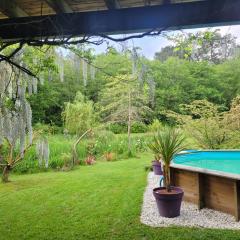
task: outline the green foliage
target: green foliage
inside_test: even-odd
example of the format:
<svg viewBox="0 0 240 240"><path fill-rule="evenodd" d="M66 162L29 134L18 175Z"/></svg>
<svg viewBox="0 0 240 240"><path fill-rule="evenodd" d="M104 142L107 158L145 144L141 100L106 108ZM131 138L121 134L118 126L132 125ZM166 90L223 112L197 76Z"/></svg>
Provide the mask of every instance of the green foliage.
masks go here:
<svg viewBox="0 0 240 240"><path fill-rule="evenodd" d="M114 133L117 134L126 133L127 131L127 125L123 123L119 124L121 123L111 123L108 125L108 129Z"/></svg>
<svg viewBox="0 0 240 240"><path fill-rule="evenodd" d="M153 142L149 144L150 147L154 153L157 158L156 160L159 160L160 156L163 163L164 174L164 178L165 186L168 191L171 191L170 184L170 164L173 158L173 156L184 149L183 142L184 144L185 139L180 131L177 130L172 128L164 128L163 130L158 132L153 138Z"/></svg>
<svg viewBox="0 0 240 240"><path fill-rule="evenodd" d="M148 127L142 122L133 122L131 128L132 133L144 133L148 131Z"/></svg>
<svg viewBox="0 0 240 240"><path fill-rule="evenodd" d="M65 127L70 134L75 134L79 135L79 136L92 127L95 121L95 119L93 105L92 101L86 101L83 95L79 92L78 92L73 103L69 102L65 104L65 108L62 114L64 119Z"/></svg>
<svg viewBox="0 0 240 240"><path fill-rule="evenodd" d="M61 127L54 125L44 124L40 123L36 123L34 126L34 130L38 132L42 132L40 133L48 135L53 134L61 134L63 131L62 127Z"/></svg>
<svg viewBox="0 0 240 240"><path fill-rule="evenodd" d="M66 136L62 135L49 135L48 137L50 153L49 160L49 168L47 169L39 168L39 166L36 154L35 147L32 147L27 153L21 163L17 165L13 172L21 174L26 173L35 173L43 171L54 170L65 170L69 169L70 164L71 160L71 151L73 143L76 141L76 137L70 135ZM116 135L109 131L105 131L95 131L92 136L83 140L77 147L77 151L79 158L78 164L84 164L84 161L87 157L90 154L94 155L98 161L105 160L104 153L112 153L114 160L118 160L122 158L129 158L128 153L128 139L126 134L120 134ZM143 153L148 151L148 143L152 136L146 133L144 134L133 134L132 139L132 155L137 156Z"/></svg>
<svg viewBox="0 0 240 240"><path fill-rule="evenodd" d="M224 143L230 139L231 135L231 133L224 124L218 117L213 117L209 118L203 119L198 119L190 121L185 125L189 135L196 139L200 147L207 149L220 149Z"/></svg>
<svg viewBox="0 0 240 240"><path fill-rule="evenodd" d="M138 82L136 78L130 75L118 75L115 77L111 77L107 78L108 83L106 83L105 88L102 89L101 95L101 99L99 103L100 107L100 115L103 122L107 122L112 123L112 122L123 123L127 123L129 119L129 110L131 113L131 121L135 121L140 120L144 113L149 110L147 106L147 100L146 95L140 93Z"/></svg>
<svg viewBox="0 0 240 240"><path fill-rule="evenodd" d="M151 132L155 132L160 131L163 127L162 123L157 119L152 120L154 121L149 125L149 131Z"/></svg>
<svg viewBox="0 0 240 240"><path fill-rule="evenodd" d="M184 33L178 34L174 36L167 37L174 42L176 46L175 48L175 52L178 52L178 55L189 60L202 61L207 61L218 64L223 61L233 56L236 46L236 38L230 34L221 35L220 30L221 29L217 29L212 31L208 29L208 30L196 32L197 33Z"/></svg>
<svg viewBox="0 0 240 240"><path fill-rule="evenodd" d="M239 97L233 100L230 110L225 112L219 112L219 107L205 100L199 101L201 100L195 101L191 104L182 106L183 112L187 115L181 115L175 114L175 116L178 120L177 121L182 124L184 129L188 132L188 135L195 139L200 147L210 149L230 148L234 148L239 145L235 143L239 142L239 108L240 110Z"/></svg>
<svg viewBox="0 0 240 240"><path fill-rule="evenodd" d="M168 46L167 50L164 54L164 61L150 60L140 57L140 62L145 64L147 68L147 75L151 75L156 83L155 90L155 105L149 104L149 98L148 87L145 83L142 89L137 88L138 82L135 75L135 82L130 84L134 90L140 97L144 99L144 106L150 106L152 112L145 113L141 110L141 116L146 124L152 123L152 119L156 118L167 124L176 124L166 116L165 111L169 110L181 113L180 104L189 104L195 100L201 100L205 99L220 106L224 110L228 110L232 99L240 93L240 83L239 79L240 71L240 59L239 55L222 58L222 55L216 56L219 60L218 64L209 64L206 53L201 53L201 61L198 60L190 61L183 56L185 50L181 53L181 49L173 51L173 49L183 42L183 49L186 41L187 56L192 56L192 46L197 40L197 48L201 49L203 39L209 43L214 39L214 43L219 41L219 32L210 33L209 29L206 33L198 33L187 36L180 36L178 40L174 42L175 46ZM39 122L59 126L63 126L63 120L61 117L65 102L73 102L77 92L81 91L86 98L93 101L97 112L100 112L99 120L105 122L105 117L112 113L110 109L115 111L117 105L120 106L123 100L118 104L118 91L120 96L124 91L127 92L126 81L116 82L122 75L124 79L130 76L132 67L130 52L118 52L115 48L109 47L108 51L103 54L95 55L91 50L74 48L73 50L78 56L86 58L94 65L99 68L94 79L88 79L87 87L83 85L82 74L72 67L73 55L69 53L64 59L64 82L59 82L59 76L54 68L55 54L50 51L51 61L49 62L51 71L49 75L48 67L43 67L43 75L45 82L43 86L39 84L38 86L39 94L29 97L33 112L33 123L35 124ZM224 52L224 48L218 42L216 52ZM233 52L231 43L233 39L226 37L230 40L228 50ZM110 107L109 103L111 103L111 108L102 113L106 105ZM33 58L32 56L28 56L30 65ZM41 52L40 58L45 57ZM124 131L112 130L119 133ZM138 65L139 72L142 66ZM127 95L122 99L126 100ZM169 55L165 53L169 51ZM104 97L108 94L108 98Z"/></svg>
<svg viewBox="0 0 240 240"><path fill-rule="evenodd" d="M113 124L109 124L108 129L114 133L116 134L120 134L127 133L127 125L124 123L111 123ZM131 132L134 133L144 133L148 131L148 126L142 122L138 122L136 121L132 123L131 128Z"/></svg>
<svg viewBox="0 0 240 240"><path fill-rule="evenodd" d="M64 170L70 170L72 167L72 157L70 153L62 153L61 158L62 162L63 160L63 165L58 164L57 167L60 167Z"/></svg>

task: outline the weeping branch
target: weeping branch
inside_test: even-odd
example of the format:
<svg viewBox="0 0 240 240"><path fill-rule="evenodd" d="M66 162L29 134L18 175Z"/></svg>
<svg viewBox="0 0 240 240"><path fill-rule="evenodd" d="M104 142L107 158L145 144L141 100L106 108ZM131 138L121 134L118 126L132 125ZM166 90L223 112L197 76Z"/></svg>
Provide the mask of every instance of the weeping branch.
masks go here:
<svg viewBox="0 0 240 240"><path fill-rule="evenodd" d="M72 36L61 38L54 37L50 38L46 37L41 39L23 39L16 41L12 41L4 43L0 46L0 62L4 61L24 72L29 75L37 78L36 74L35 74L28 69L20 65L14 61L14 57L19 53L22 48L26 45L34 47L41 47L45 45L52 46L65 46L82 44L87 43L89 44L100 45L109 40L116 42L121 42L126 41L132 39L137 39L142 38L146 36L157 36L167 29L163 28L161 29L153 29L150 31L139 34L136 34L118 38L110 36L103 34L87 35L79 38L79 37L71 35ZM10 54L5 54L4 52L7 48L17 44L18 44L16 48L12 50Z"/></svg>

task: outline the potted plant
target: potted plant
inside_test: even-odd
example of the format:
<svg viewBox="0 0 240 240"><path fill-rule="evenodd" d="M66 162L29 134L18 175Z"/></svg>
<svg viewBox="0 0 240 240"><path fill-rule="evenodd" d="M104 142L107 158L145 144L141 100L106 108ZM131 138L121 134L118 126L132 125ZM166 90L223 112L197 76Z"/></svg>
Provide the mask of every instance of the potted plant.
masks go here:
<svg viewBox="0 0 240 240"><path fill-rule="evenodd" d="M159 154L158 147L157 148L156 143L154 140L153 142L149 144L149 148L153 151L154 155L154 160L152 162L152 168L155 175L163 175L163 173L161 163L161 154Z"/></svg>
<svg viewBox="0 0 240 240"><path fill-rule="evenodd" d="M159 213L161 216L170 218L175 217L180 215L180 211L182 199L184 194L182 189L178 187L171 186L170 177L170 165L173 158L175 154L176 154L184 149L183 144L184 138L178 130L170 128L166 128L162 131L157 133L154 137L152 146L156 149L154 151L160 155L161 155L161 160L163 164L164 187L153 188L153 194L156 200L157 205Z"/></svg>

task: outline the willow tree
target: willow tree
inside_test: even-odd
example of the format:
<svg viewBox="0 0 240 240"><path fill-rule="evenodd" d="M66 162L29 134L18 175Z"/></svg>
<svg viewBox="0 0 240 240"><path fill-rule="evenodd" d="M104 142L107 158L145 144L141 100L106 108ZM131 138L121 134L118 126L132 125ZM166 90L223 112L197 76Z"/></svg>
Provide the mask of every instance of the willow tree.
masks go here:
<svg viewBox="0 0 240 240"><path fill-rule="evenodd" d="M82 138L88 134L91 130L95 121L95 117L93 105L93 102L91 101L86 100L82 93L78 92L77 92L76 96L73 102L74 103L69 102L65 104L65 108L62 114L64 122L65 129L71 134L77 135L77 139L76 142L74 142L72 150L72 164L74 165L78 159L77 148L77 146Z"/></svg>
<svg viewBox="0 0 240 240"><path fill-rule="evenodd" d="M128 128L128 149L129 155L131 152L131 127L133 122L136 121L140 122L144 120L144 115L151 110L148 106L148 101L147 94L144 90L140 89L138 79L133 75L126 75L118 75L114 77L110 77L106 80L108 81L101 93L100 102L100 114L102 122L111 124L112 123L123 123L127 124Z"/></svg>

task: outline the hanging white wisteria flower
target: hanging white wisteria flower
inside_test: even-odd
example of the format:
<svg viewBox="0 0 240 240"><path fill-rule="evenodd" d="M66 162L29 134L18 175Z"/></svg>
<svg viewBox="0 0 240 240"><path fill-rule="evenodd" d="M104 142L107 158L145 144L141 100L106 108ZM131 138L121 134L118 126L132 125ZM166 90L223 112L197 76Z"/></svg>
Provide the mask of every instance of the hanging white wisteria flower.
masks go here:
<svg viewBox="0 0 240 240"><path fill-rule="evenodd" d="M198 47L197 42L195 39L192 44L191 58L192 60L196 60L196 56L198 51Z"/></svg>
<svg viewBox="0 0 240 240"><path fill-rule="evenodd" d="M80 82L81 78L81 66L82 64L78 55L74 54L72 58L72 66L73 70L75 73L78 81Z"/></svg>
<svg viewBox="0 0 240 240"><path fill-rule="evenodd" d="M44 85L44 80L45 82L44 77L44 73L42 71L39 76L39 81L41 85Z"/></svg>
<svg viewBox="0 0 240 240"><path fill-rule="evenodd" d="M48 168L49 158L49 152L50 154L49 146L47 138L42 138L44 139L40 139L36 144L36 154L38 159L39 167L43 167Z"/></svg>
<svg viewBox="0 0 240 240"><path fill-rule="evenodd" d="M37 86L38 84L38 80L37 79L33 77L32 79L33 89L33 93L36 94L37 92L37 88L38 90Z"/></svg>
<svg viewBox="0 0 240 240"><path fill-rule="evenodd" d="M23 76L27 79L28 89L28 94L31 95L32 95L33 91L33 84L31 76L30 78L27 74L23 74L26 76Z"/></svg>
<svg viewBox="0 0 240 240"><path fill-rule="evenodd" d="M139 70L138 80L140 88L141 89L142 89L144 82L144 77L147 71L147 68L145 64L142 64L141 67L140 72Z"/></svg>
<svg viewBox="0 0 240 240"><path fill-rule="evenodd" d="M149 76L147 82L148 82L149 90L149 100L152 106L154 106L155 102L155 88L156 84L152 76Z"/></svg>
<svg viewBox="0 0 240 240"><path fill-rule="evenodd" d="M136 48L133 48L131 53L132 63L132 73L134 76L137 72L137 63L138 57L137 53Z"/></svg>
<svg viewBox="0 0 240 240"><path fill-rule="evenodd" d="M4 144L3 143L4 138L3 137L3 117L0 111L0 145Z"/></svg>
<svg viewBox="0 0 240 240"><path fill-rule="evenodd" d="M60 49L60 53L59 51L57 62L58 66L59 77L61 82L64 82L64 60L62 51Z"/></svg>
<svg viewBox="0 0 240 240"><path fill-rule="evenodd" d="M29 77L25 74L16 73L15 69L11 68L6 64L0 64L0 70L3 72L8 72L4 74L4 78L0 75L0 83L1 81L0 90L0 114L1 118L0 125L0 142L2 142L5 138L14 149L19 141L19 146L20 152L23 156L24 147L26 140L26 132L28 135L28 142L31 143L32 141L32 113L30 105L27 101L25 97L26 87L27 82L28 90L29 94L32 94L33 87L33 82L35 82L34 84L37 84L37 79L33 79ZM7 99L11 99L15 106L8 107L3 104ZM34 87L34 91L36 91L36 87ZM10 74L8 71L11 71ZM6 77L10 77L7 79Z"/></svg>
<svg viewBox="0 0 240 240"><path fill-rule="evenodd" d="M96 70L94 66L92 65L90 65L90 72L91 80L94 80L95 78Z"/></svg>
<svg viewBox="0 0 240 240"><path fill-rule="evenodd" d="M48 72L48 80L50 83L53 79L53 73L50 69Z"/></svg>
<svg viewBox="0 0 240 240"><path fill-rule="evenodd" d="M38 79L31 76L21 71L17 68L7 63L0 62L0 137L0 145L5 144L7 150L3 157L1 165L3 169L2 177L2 181L7 183L9 172L23 159L26 152L32 145L33 141L32 116L32 112L31 107L26 98L32 94L37 93L38 87ZM23 53L15 55L14 62L21 66L26 68L22 61ZM45 167L48 167L49 150L48 148L44 148ZM43 76L41 73L40 82L42 85L44 81Z"/></svg>
<svg viewBox="0 0 240 240"><path fill-rule="evenodd" d="M59 68L58 66L59 71L60 81L63 82L64 82L64 62L62 58L60 59Z"/></svg>
<svg viewBox="0 0 240 240"><path fill-rule="evenodd" d="M1 71L0 78L0 94L6 93L5 94L9 95L10 98L13 90L12 89L11 76L12 70L11 72L11 67L6 64L5 62L1 62L0 65L0 73Z"/></svg>
<svg viewBox="0 0 240 240"><path fill-rule="evenodd" d="M82 58L82 66L83 80L83 85L86 86L87 85L88 71L88 65L86 60Z"/></svg>

